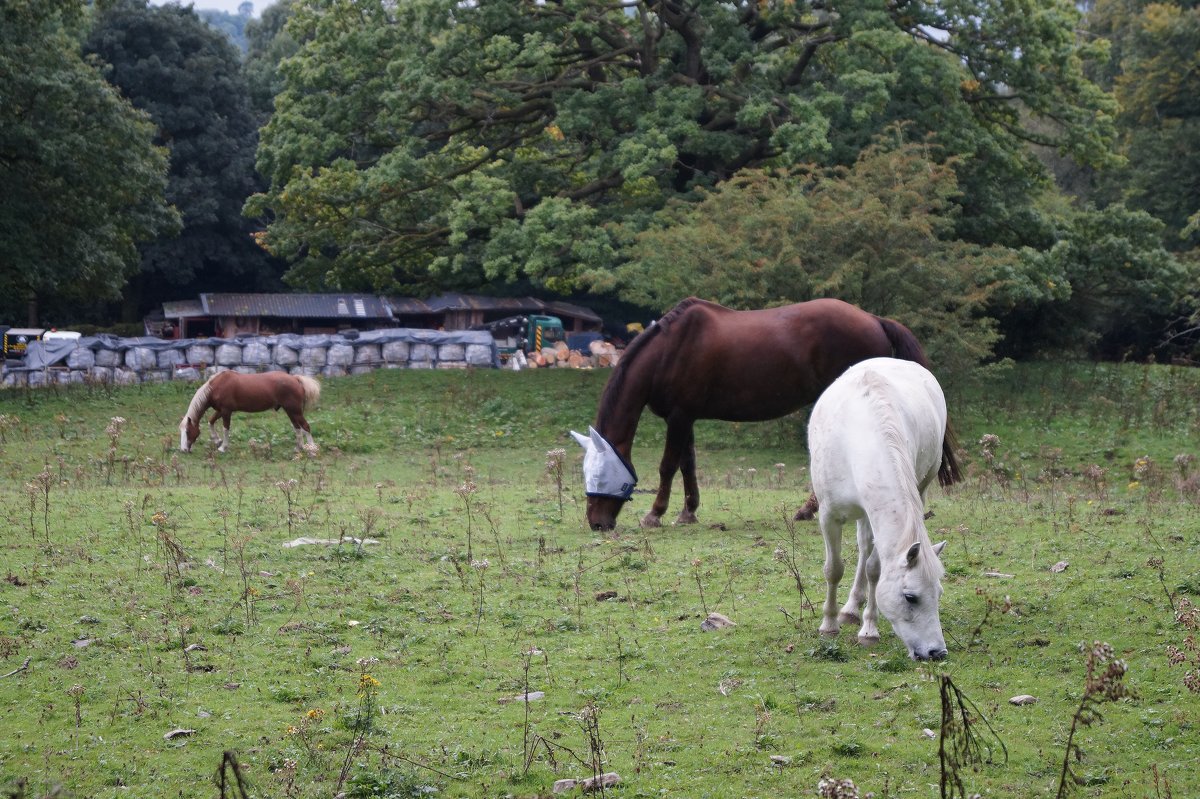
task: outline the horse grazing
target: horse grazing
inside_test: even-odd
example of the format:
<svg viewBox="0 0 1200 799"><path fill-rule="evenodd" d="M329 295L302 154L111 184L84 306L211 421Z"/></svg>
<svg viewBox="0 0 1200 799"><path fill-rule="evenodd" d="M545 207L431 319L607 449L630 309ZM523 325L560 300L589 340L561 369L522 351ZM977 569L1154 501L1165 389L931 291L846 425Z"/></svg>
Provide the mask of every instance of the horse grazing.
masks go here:
<svg viewBox="0 0 1200 799"><path fill-rule="evenodd" d="M872 357L896 357L929 366L923 351L913 333L900 323L874 315L836 299L821 299L767 310L736 311L696 298L685 299L629 344L607 382L590 436L574 435L586 451L584 467L588 524L594 529L612 529L621 508L633 493L625 474L636 482L630 460L635 433L645 406L667 422L667 439L659 469L660 483L651 510L640 520L643 527L658 527L667 508L674 474L682 469L686 505L677 517L678 524L695 523L699 501L693 431L695 420L760 421L781 417L810 404L850 365ZM947 429L939 478L947 485L960 479L953 434ZM612 489L598 488L597 469L606 469Z"/></svg>
<svg viewBox="0 0 1200 799"><path fill-rule="evenodd" d="M230 418L235 411L254 412L284 409L295 429L298 451L306 445L316 447L303 411L316 403L320 394L320 384L313 378L281 372L243 374L233 371L223 371L213 376L196 391L179 426L181 451L190 452L200 432L200 422L206 410L212 407L213 413L209 421L210 437L213 443L220 443L218 451L225 452L228 445ZM218 436L215 426L218 419L223 420L223 436Z"/></svg>
<svg viewBox="0 0 1200 799"><path fill-rule="evenodd" d="M820 633L836 636L842 623L860 622L859 612L865 602L858 639L864 645L879 641L877 621L880 610L916 660L940 660L947 655L939 617L942 568L939 556L946 542L931 545L924 523L924 494L939 470L947 413L943 392L931 372L916 363L877 357L849 367L818 399L811 414L808 436L811 459L811 478L819 504L819 520L825 543L827 590ZM837 588L845 568L840 553L842 524L857 520L858 563L847 603L837 611Z"/></svg>

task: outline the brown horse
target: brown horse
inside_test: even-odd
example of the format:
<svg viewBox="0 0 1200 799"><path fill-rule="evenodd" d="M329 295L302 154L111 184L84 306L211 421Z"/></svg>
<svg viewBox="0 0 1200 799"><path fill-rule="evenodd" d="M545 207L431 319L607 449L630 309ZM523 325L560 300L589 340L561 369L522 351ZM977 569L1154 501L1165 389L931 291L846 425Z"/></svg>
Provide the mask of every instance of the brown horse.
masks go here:
<svg viewBox="0 0 1200 799"><path fill-rule="evenodd" d="M760 421L782 417L812 403L847 367L871 357L894 357L930 366L913 332L900 323L874 315L836 299L821 299L767 310L735 311L695 297L683 300L628 346L608 381L601 398L591 440L575 434L588 453L583 467L588 488L587 521L593 529L612 529L623 503L629 499L635 479L630 458L635 433L645 406L667 422L667 439L659 469L660 483L652 508L641 521L643 527L657 527L667 508L674 474L682 469L686 503L677 520L678 524L695 523L699 503L693 429L695 420ZM938 481L946 486L961 479L952 431L947 426Z"/></svg>
<svg viewBox="0 0 1200 799"><path fill-rule="evenodd" d="M206 410L212 407L213 413L209 421L210 437L213 443L221 442L217 450L225 453L228 443L230 417L235 411L256 412L283 409L287 414L295 429L298 451L305 446L316 447L303 411L317 402L320 394L320 385L314 378L278 372L243 374L233 371L223 371L213 376L196 391L180 424L180 450L189 453L200 432L199 424ZM218 419L223 420L223 436L218 436L215 426Z"/></svg>

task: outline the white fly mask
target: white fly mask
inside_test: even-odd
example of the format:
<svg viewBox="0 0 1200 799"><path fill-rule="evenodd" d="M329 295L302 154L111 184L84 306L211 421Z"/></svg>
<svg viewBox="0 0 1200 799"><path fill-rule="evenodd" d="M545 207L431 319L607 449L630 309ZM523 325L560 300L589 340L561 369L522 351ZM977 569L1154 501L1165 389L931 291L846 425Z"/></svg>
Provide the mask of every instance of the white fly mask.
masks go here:
<svg viewBox="0 0 1200 799"><path fill-rule="evenodd" d="M585 451L583 469L585 492L588 496L611 497L627 501L631 498L637 479L634 469L615 449L611 444L592 427L588 428L588 437L571 430L571 434Z"/></svg>

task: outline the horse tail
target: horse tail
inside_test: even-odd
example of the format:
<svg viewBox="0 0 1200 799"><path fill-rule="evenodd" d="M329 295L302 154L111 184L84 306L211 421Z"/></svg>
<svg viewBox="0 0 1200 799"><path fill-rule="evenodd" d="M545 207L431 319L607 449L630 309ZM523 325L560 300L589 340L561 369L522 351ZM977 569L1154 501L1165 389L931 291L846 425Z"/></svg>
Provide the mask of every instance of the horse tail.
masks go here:
<svg viewBox="0 0 1200 799"><path fill-rule="evenodd" d="M915 335L905 326L893 320L881 317L877 318L893 349L893 357L918 363L927 369L931 368L929 361ZM963 477L956 453L957 447L957 439L949 420L947 419L942 448L942 459L938 474L939 485L947 486L960 482Z"/></svg>
<svg viewBox="0 0 1200 799"><path fill-rule="evenodd" d="M893 349L893 357L915 362L927 369L931 368L930 364L916 336L905 326L893 320L881 317L877 318Z"/></svg>
<svg viewBox="0 0 1200 799"><path fill-rule="evenodd" d="M319 399L321 390L320 383L316 380L310 377L303 375L295 375L296 379L300 382L304 396L302 405L305 410L315 405Z"/></svg>

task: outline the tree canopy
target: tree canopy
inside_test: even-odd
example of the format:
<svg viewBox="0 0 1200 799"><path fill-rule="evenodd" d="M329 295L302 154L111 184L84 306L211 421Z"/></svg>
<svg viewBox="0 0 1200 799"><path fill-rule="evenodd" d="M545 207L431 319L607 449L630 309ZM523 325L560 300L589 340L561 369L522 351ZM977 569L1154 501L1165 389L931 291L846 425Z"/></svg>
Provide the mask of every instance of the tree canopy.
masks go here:
<svg viewBox="0 0 1200 799"><path fill-rule="evenodd" d="M177 238L159 240L141 247L142 271L124 292L134 319L138 319L145 303L173 299L191 290L251 289L271 285L274 272L264 252L253 242L253 225L240 214L245 199L260 187L253 165L258 134L237 52L220 32L208 28L190 8L175 6L147 7L144 0L116 0L102 9L87 39L86 49L107 63L106 75L134 105L146 111L158 127L157 140L168 150L170 162L167 196L182 215L183 228Z"/></svg>
<svg viewBox="0 0 1200 799"><path fill-rule="evenodd" d="M145 114L134 109L82 55L78 38L87 20L80 0L8 0L0 7L0 210L0 312L10 319L22 319L29 301L39 302L53 315L66 315L74 303L118 296L127 277L138 268L137 242L174 232L179 217L164 201L167 163L165 151L154 144L154 127Z"/></svg>
<svg viewBox="0 0 1200 799"><path fill-rule="evenodd" d="M1026 145L1038 141L1090 164L1109 161L1114 105L1083 73L1084 49L1072 34L1079 15L1069 2L954 0L945 3L645 1L620 5L576 0L543 3L313 0L296 9L289 29L302 48L280 66L286 81L262 138L258 163L271 188L247 205L255 214L274 214L263 243L295 264L289 278L300 285L415 290L526 279L552 289L602 288L628 256L624 246L681 199L689 201L745 170L853 163L878 133L899 119L909 122L913 137L934 134L938 163L952 163L957 179L952 235L980 245L1047 245L1054 231L1031 200L1047 176Z"/></svg>

